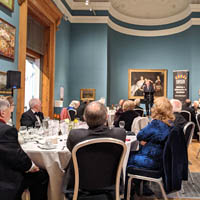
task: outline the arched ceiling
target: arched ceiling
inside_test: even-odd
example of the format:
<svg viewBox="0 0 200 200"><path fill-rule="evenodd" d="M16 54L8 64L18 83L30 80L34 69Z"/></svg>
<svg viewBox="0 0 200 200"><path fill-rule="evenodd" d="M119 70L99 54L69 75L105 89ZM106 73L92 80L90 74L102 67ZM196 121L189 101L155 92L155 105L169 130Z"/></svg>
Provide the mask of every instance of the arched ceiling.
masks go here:
<svg viewBox="0 0 200 200"><path fill-rule="evenodd" d="M189 5L189 1L187 0L122 0L110 0L112 7L122 14L131 17L146 19L158 19L173 16L185 10Z"/></svg>

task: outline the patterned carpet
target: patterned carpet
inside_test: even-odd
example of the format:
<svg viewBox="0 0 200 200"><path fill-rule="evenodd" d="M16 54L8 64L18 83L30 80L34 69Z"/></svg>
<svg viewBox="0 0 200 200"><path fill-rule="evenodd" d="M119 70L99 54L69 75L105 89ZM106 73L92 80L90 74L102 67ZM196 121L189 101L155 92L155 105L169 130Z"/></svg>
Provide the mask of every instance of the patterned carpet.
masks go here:
<svg viewBox="0 0 200 200"><path fill-rule="evenodd" d="M170 198L174 198L191 199L198 199L200 200L200 173L192 173L192 174L194 181L194 183L196 184L192 185L190 177L188 181L184 181L183 184L183 190L185 191L179 191L177 197L177 193L172 193L167 195L169 199ZM155 183L152 183L151 185L151 189L155 192L155 196L160 199L163 199L159 186ZM152 196L151 197L152 199Z"/></svg>

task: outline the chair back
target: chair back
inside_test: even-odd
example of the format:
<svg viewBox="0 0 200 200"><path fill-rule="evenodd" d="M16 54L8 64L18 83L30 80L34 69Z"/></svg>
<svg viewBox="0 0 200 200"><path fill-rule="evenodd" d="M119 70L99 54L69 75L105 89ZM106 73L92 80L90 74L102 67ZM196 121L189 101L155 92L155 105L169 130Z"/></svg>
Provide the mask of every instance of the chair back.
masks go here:
<svg viewBox="0 0 200 200"><path fill-rule="evenodd" d="M139 131L145 127L147 124L148 126L149 121L148 117L141 117L139 116L134 119L131 127L131 131L137 135Z"/></svg>
<svg viewBox="0 0 200 200"><path fill-rule="evenodd" d="M190 122L186 123L186 124L183 129L184 134L187 147L187 149L190 143L191 143L194 132L195 124L193 122Z"/></svg>
<svg viewBox="0 0 200 200"><path fill-rule="evenodd" d="M84 141L78 144L73 148L72 153L72 157L74 166L75 176L75 180L74 193L73 200L76 200L78 196L78 192L79 188L87 190L92 191L115 185L116 199L119 199L119 192L120 176L122 169L123 162L125 155L126 151L126 147L125 143L120 140L115 139L111 138L100 138L96 139L92 139Z"/></svg>
<svg viewBox="0 0 200 200"><path fill-rule="evenodd" d="M186 119L187 122L191 122L191 113L189 111L183 110L179 113Z"/></svg>
<svg viewBox="0 0 200 200"><path fill-rule="evenodd" d="M200 114L199 112L196 116L196 120L198 128L198 132L200 132Z"/></svg>
<svg viewBox="0 0 200 200"><path fill-rule="evenodd" d="M144 113L144 110L139 108L137 108L133 109L133 110L138 113L139 116L143 117Z"/></svg>

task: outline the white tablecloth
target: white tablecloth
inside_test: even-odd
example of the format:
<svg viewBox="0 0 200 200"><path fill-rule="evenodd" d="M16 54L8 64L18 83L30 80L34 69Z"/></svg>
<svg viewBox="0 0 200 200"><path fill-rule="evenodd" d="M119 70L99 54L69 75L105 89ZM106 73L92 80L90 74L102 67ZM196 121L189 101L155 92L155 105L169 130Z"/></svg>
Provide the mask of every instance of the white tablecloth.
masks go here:
<svg viewBox="0 0 200 200"><path fill-rule="evenodd" d="M40 149L38 146L40 145L35 142L31 142L23 144L22 143L22 147L24 150L29 156L34 163L38 166L46 169L49 175L48 200L62 200L64 199L64 195L62 192L62 184L63 180L64 170L67 166L71 157L71 154L69 150L65 147L63 151L63 145L67 142L63 140L62 142L58 144L56 149L48 150ZM127 140L126 142L127 148L127 152L124 161L123 166L123 170L124 180L125 182L125 176L126 168L130 151L131 149L131 145L135 140L136 142L136 136L127 136Z"/></svg>
<svg viewBox="0 0 200 200"><path fill-rule="evenodd" d="M33 142L28 142L30 143L23 144L22 147L24 150L29 156L34 163L38 166L46 169L49 175L49 181L48 196L48 200L62 200L64 199L64 195L61 190L62 188L62 184L64 172L64 170L67 166L71 157L71 154L67 148L63 149L62 151L63 146L61 144L57 149L47 150L46 150L38 148L38 144L37 144Z"/></svg>
<svg viewBox="0 0 200 200"><path fill-rule="evenodd" d="M127 151L124 159L123 168L123 172L124 184L125 182L126 169L129 156L131 149L131 147L134 141L135 142L137 140L136 136L127 136L126 138L126 142L125 142L127 146ZM137 148L133 149L136 150L136 149Z"/></svg>

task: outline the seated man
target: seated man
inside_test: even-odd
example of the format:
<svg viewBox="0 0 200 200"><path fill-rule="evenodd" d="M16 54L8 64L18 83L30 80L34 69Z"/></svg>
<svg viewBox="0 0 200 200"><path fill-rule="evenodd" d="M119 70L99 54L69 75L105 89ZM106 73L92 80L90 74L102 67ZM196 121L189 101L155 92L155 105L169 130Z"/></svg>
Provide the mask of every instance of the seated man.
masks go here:
<svg viewBox="0 0 200 200"><path fill-rule="evenodd" d="M191 106L191 101L190 99L186 99L184 104L182 108L182 110L185 110L190 112L191 114L191 121L194 122L195 126L194 134L193 135L193 139L197 139L199 138L197 132L198 132L198 128L197 124L196 119L195 109Z"/></svg>
<svg viewBox="0 0 200 200"><path fill-rule="evenodd" d="M31 200L47 200L47 196L48 176L47 172L38 168L30 159L27 155L22 149L18 141L17 129L10 126L6 124L9 120L11 115L11 108L9 102L5 100L0 99L0 159L0 198L3 200L21 200L21 196L24 190L28 188L30 192Z"/></svg>
<svg viewBox="0 0 200 200"><path fill-rule="evenodd" d="M35 122L38 122L39 126L40 125L42 124L42 120L44 119L43 113L41 111L41 101L38 99L34 98L29 101L29 103L30 109L22 114L21 121L20 119L21 125L21 126L34 127L35 127Z"/></svg>
<svg viewBox="0 0 200 200"><path fill-rule="evenodd" d="M177 99L171 99L170 101L171 105L172 103L173 111L175 118L174 122L173 122L175 126L179 126L183 129L185 125L187 122L186 120L180 113L182 109L182 105L181 101L180 101Z"/></svg>
<svg viewBox="0 0 200 200"><path fill-rule="evenodd" d="M106 107L102 104L98 102L90 102L86 107L84 113L84 118L89 128L90 129L74 129L70 131L67 142L67 146L70 151L72 151L73 147L80 142L84 141L85 140L97 138L108 137L118 139L124 141L125 141L126 135L125 130L123 129L116 128L110 129L106 126L105 126L107 119L107 111ZM73 189L74 183L74 175L72 161L67 172L66 177L68 178L69 182L64 185L65 188L67 186L68 189Z"/></svg>

